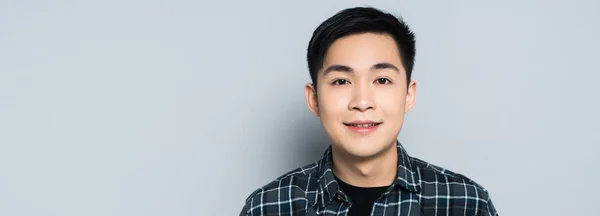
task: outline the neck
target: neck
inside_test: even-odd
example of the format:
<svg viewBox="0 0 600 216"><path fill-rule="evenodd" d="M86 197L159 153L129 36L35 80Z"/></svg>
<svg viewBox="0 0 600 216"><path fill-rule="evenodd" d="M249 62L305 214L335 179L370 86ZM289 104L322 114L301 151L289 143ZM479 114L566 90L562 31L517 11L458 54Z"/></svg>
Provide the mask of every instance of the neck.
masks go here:
<svg viewBox="0 0 600 216"><path fill-rule="evenodd" d="M333 171L337 177L346 183L354 186L363 187L377 187L388 186L392 184L396 177L398 154L396 145L391 145L388 149L374 156L367 158L353 156L346 153L340 149L332 148L333 164Z"/></svg>

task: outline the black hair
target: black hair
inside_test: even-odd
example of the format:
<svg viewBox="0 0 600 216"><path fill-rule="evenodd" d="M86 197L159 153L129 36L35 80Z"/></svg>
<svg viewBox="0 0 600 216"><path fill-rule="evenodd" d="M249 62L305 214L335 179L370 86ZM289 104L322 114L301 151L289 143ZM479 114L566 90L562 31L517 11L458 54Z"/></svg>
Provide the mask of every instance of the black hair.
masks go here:
<svg viewBox="0 0 600 216"><path fill-rule="evenodd" d="M307 51L307 61L311 79L316 89L317 77L318 71L322 69L325 56L330 46L338 39L342 37L354 34L367 33L387 34L393 38L397 45L402 64L406 72L407 80L407 86L410 81L412 71L416 52L415 45L415 36L406 23L401 18L372 7L355 7L342 10L326 20L316 28L309 43Z"/></svg>

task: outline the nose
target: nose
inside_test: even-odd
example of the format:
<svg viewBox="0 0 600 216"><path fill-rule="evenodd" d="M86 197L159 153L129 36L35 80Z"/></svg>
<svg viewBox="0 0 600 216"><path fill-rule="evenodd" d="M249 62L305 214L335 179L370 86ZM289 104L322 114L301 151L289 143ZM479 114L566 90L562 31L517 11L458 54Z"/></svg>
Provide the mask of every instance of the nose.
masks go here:
<svg viewBox="0 0 600 216"><path fill-rule="evenodd" d="M376 108L376 104L374 100L374 93L373 89L369 86L362 85L362 86L355 85L355 88L354 88L352 93L353 95L352 99L349 104L348 109L351 110L356 110L362 112L364 112L370 109L375 110Z"/></svg>

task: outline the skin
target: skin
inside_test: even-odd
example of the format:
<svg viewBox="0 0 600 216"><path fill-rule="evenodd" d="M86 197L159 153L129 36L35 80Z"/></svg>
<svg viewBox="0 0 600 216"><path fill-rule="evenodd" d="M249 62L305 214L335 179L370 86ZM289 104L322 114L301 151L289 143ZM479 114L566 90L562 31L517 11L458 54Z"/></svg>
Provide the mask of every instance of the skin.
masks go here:
<svg viewBox="0 0 600 216"><path fill-rule="evenodd" d="M382 34L364 33L342 37L335 41L330 47L325 57L322 69L318 73L317 89L312 83L307 83L304 89L308 107L315 116L319 117L325 132L332 142L333 168L335 175L346 183L361 187L376 187L390 185L396 177L397 159L396 141L402 127L405 114L414 106L416 94L416 81L412 81L407 85L406 72L403 67L396 43L391 36ZM343 123L363 120L382 122L374 132L366 134L360 134L353 131Z"/></svg>

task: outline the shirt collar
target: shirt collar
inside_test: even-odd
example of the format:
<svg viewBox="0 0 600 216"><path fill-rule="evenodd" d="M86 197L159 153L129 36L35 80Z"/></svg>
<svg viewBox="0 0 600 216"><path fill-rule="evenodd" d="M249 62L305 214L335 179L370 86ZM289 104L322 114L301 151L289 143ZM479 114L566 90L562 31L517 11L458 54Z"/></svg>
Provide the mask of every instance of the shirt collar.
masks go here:
<svg viewBox="0 0 600 216"><path fill-rule="evenodd" d="M319 174L318 183L320 191L319 192L320 195L319 200L323 207L327 206L340 191L338 182L337 182L333 173L332 147L329 146L319 161ZM411 158L403 147L400 142L396 141L398 154L398 166L396 178L392 185L395 186L401 187L411 192L420 192L419 176L412 166Z"/></svg>

